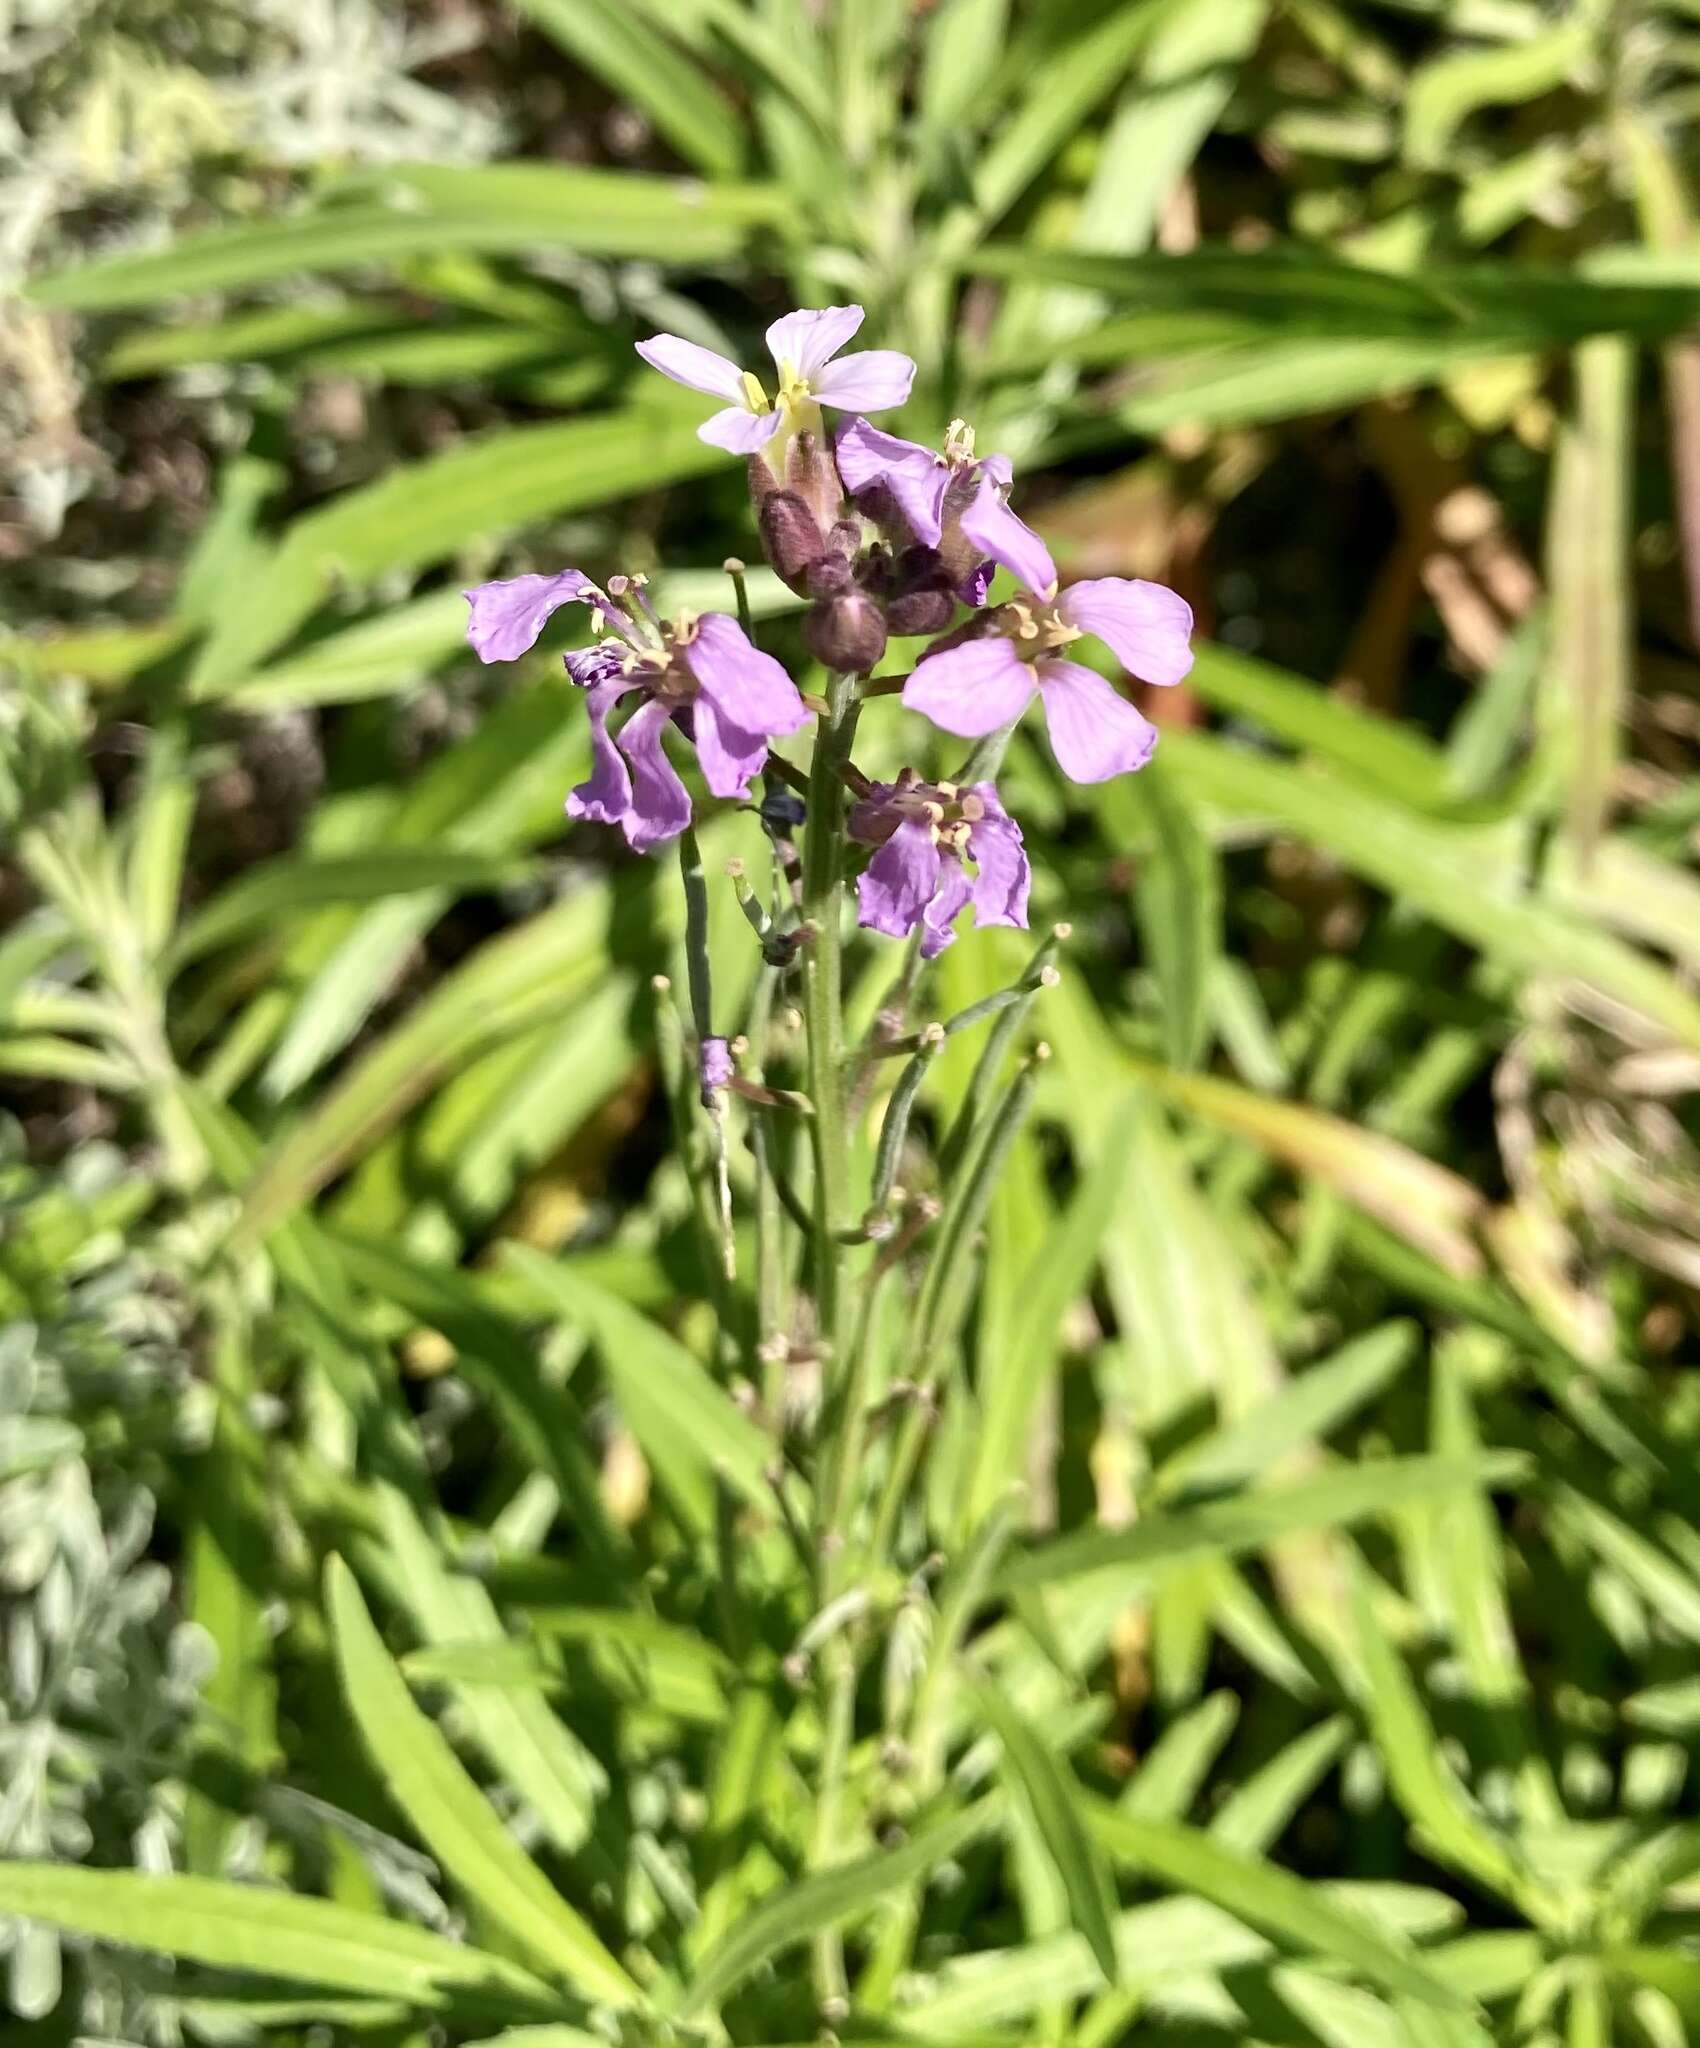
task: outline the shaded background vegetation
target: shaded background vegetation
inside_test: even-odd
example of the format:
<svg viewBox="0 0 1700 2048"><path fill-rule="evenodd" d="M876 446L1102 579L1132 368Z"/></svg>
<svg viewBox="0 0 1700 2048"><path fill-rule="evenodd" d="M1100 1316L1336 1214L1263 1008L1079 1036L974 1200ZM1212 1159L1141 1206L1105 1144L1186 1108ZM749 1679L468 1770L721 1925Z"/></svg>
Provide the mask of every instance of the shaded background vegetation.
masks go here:
<svg viewBox="0 0 1700 2048"><path fill-rule="evenodd" d="M1033 1012L1055 1055L986 1226L987 1260L935 1444L932 1511L861 1696L846 1853L937 1824L987 1769L958 1639L1056 1745L1116 1892L1119 1984L1106 1987L1068 1860L1031 1821L893 1877L856 1906L857 2026L933 2039L1682 2042L1700 2021L1695 1308L1700 1279L1699 956L1700 257L1689 200L1700 27L1689 5L1334 0L523 0L520 6L21 4L10 16L0 126L0 1086L0 1600L0 1856L282 1882L454 1930L465 1907L361 1753L329 1658L319 1567L346 1554L427 1700L542 1862L619 1955L683 1980L798 1867L819 1718L782 1663L809 1627L807 1580L764 1542L733 1572L697 1511L748 1446L715 1407L683 1443L666 1409L716 1358L649 984L678 944L671 875L560 816L587 744L557 649L490 671L465 656L463 582L526 568L656 569L665 599L724 604L723 557L757 554L740 470L694 438L702 406L644 372L630 343L664 325L749 359L778 311L850 298L922 367L906 432L970 418L1070 575L1159 576L1194 603L1201 655L1139 780L1076 790L1018 739L1005 790L1036 852L1035 922L1070 921L1064 980ZM314 1955L147 1961L42 1898L3 1935L18 2040L403 2038L494 2033L476 1989L317 1977ZM791 1927L719 2005L734 2040L805 2039L821 2017ZM789 1359L719 1368L805 1441L820 1367L800 1319ZM940 1015L1010 982L1027 951L1001 932L963 939L935 974ZM1419 1951L1477 2013L1433 2012L1388 1963ZM946 1126L974 1062L954 1045L929 1078L923 1122ZM801 662L787 592L755 573L765 644ZM749 935L719 904L719 985L751 987ZM1008 1582L970 1587L1019 1480ZM752 1697L783 1761L735 1777ZM927 740L892 716L868 727L870 770ZM746 817L707 826L710 863L761 845ZM935 1785L905 1761L919 1727L953 1759ZM891 970L873 946L856 954L864 1016Z"/></svg>

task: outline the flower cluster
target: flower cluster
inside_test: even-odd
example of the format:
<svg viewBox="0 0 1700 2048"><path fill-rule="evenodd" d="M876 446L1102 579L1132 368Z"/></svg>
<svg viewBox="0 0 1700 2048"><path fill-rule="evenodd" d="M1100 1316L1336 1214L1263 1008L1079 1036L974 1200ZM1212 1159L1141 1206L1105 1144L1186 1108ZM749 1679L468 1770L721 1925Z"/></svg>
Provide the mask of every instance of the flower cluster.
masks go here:
<svg viewBox="0 0 1700 2048"><path fill-rule="evenodd" d="M1010 507L1012 467L1003 456L977 457L972 432L956 421L938 451L874 427L864 415L905 403L916 365L894 350L841 353L863 323L858 305L790 313L766 330L775 388L726 358L674 334L639 343L639 356L670 379L725 403L699 430L702 440L746 458L757 525L773 570L805 603L803 641L828 670L865 681L895 637L932 639L901 687L901 702L953 736L980 740L1014 726L1037 695L1056 762L1068 778L1088 784L1143 766L1157 731L1113 684L1068 654L1082 638L1099 640L1130 674L1157 686L1177 684L1191 668L1191 610L1177 594L1149 581L1104 577L1063 588L1046 544ZM717 613L657 617L640 577L610 577L606 591L575 569L485 584L469 592L471 645L484 661L513 660L533 646L552 612L569 603L588 605L596 643L565 657L571 678L585 689L592 736L592 776L567 798L568 815L618 825L637 851L677 836L691 820L691 798L663 743L670 729L692 742L707 790L719 798L747 799L775 741L799 731L811 709L779 662L756 647L737 619ZM928 958L952 941L956 917L971 903L976 924L1026 925L1029 870L1020 832L989 780L928 782L906 767L894 783L871 783L851 768L850 843L871 850L857 884L861 924L894 937L917 932ZM999 568L1015 580L1015 595L987 602ZM832 432L822 408L851 415Z"/></svg>

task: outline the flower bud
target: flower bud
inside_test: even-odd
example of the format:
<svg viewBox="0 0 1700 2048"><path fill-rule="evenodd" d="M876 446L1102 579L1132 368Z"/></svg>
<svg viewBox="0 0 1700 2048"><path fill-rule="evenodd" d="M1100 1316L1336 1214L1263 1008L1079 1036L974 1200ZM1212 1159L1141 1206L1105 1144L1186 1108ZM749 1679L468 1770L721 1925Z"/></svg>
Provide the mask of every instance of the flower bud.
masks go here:
<svg viewBox="0 0 1700 2048"><path fill-rule="evenodd" d="M887 641L886 623L878 605L862 591L855 589L818 601L804 618L803 639L810 653L832 671L860 674L870 672L884 653Z"/></svg>
<svg viewBox="0 0 1700 2048"><path fill-rule="evenodd" d="M802 500L824 533L838 521L843 508L845 495L830 441L817 432L803 431L792 437L786 449L784 488Z"/></svg>
<svg viewBox="0 0 1700 2048"><path fill-rule="evenodd" d="M807 589L811 596L822 598L839 595L851 589L854 578L849 560L835 550L830 550L810 564L806 576Z"/></svg>
<svg viewBox="0 0 1700 2048"><path fill-rule="evenodd" d="M947 586L937 584L914 588L895 597L886 608L889 631L900 636L913 636L940 632L950 623L955 611L955 595Z"/></svg>
<svg viewBox="0 0 1700 2048"><path fill-rule="evenodd" d="M757 496L757 521L766 558L784 583L797 595L808 596L808 570L827 553L822 530L804 500L788 490L772 488ZM752 474L759 465L752 463Z"/></svg>

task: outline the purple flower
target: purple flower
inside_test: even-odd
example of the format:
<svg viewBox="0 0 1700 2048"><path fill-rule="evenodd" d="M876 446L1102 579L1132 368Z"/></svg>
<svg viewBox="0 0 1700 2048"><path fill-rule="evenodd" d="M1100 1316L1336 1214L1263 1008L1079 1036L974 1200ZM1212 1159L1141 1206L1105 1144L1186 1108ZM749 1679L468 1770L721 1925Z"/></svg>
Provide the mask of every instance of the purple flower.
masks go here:
<svg viewBox="0 0 1700 2048"><path fill-rule="evenodd" d="M777 400L771 399L761 381L723 356L675 335L662 333L636 345L639 356L671 380L728 403L698 429L701 440L735 453L750 454L764 447L779 431L819 426L818 407L875 411L902 405L908 398L916 367L911 359L896 351L879 350L837 355L862 325L864 313L859 304L789 313L768 327L765 339L777 371Z"/></svg>
<svg viewBox="0 0 1700 2048"><path fill-rule="evenodd" d="M699 1085L705 1103L717 1091L725 1088L733 1078L734 1065L728 1040L720 1036L708 1036L700 1042L698 1057Z"/></svg>
<svg viewBox="0 0 1700 2048"><path fill-rule="evenodd" d="M992 782L981 782L964 791L953 784L924 784L905 768L896 783L878 783L851 807L848 823L851 837L877 848L858 883L859 924L897 938L922 928L921 955L930 959L955 941L954 920L972 900L976 927L998 924L1026 929L1030 871L1019 826L1004 811ZM963 869L965 855L978 869L972 880Z"/></svg>
<svg viewBox="0 0 1700 2048"><path fill-rule="evenodd" d="M566 603L587 603L600 640L564 657L573 680L585 689L591 727L592 774L567 797L567 815L621 826L630 845L639 852L678 834L691 821L690 797L663 749L663 730L673 720L692 734L707 786L715 796L742 798L765 763L769 739L797 731L809 715L795 686L779 662L754 647L735 620L719 614L681 614L670 623L658 619L643 594L642 579L611 578L612 597L574 569L552 577L533 575L486 584L469 591L469 640L482 660L514 659L533 645L552 612ZM643 699L616 736L609 731L608 718L617 702L635 692Z"/></svg>
<svg viewBox="0 0 1700 2048"><path fill-rule="evenodd" d="M1003 561L1027 587L1054 595L1057 573L1042 540L1007 506L1013 471L1007 457L975 458L973 431L961 420L952 421L942 454L854 419L841 428L834 445L840 473L852 496L885 493L916 544L936 550L962 600L976 607L983 604L993 561Z"/></svg>
<svg viewBox="0 0 1700 2048"><path fill-rule="evenodd" d="M1058 598L1025 594L973 623L978 631L932 651L917 664L903 691L903 703L959 737L981 737L1018 720L1036 692L1041 698L1053 752L1065 773L1079 783L1097 782L1143 766L1156 746L1157 729L1105 679L1079 663L1061 657L1061 650L1087 634L1105 643L1127 670L1151 684L1178 684L1191 669L1192 610L1178 594L1150 581L1102 578L1075 583Z"/></svg>

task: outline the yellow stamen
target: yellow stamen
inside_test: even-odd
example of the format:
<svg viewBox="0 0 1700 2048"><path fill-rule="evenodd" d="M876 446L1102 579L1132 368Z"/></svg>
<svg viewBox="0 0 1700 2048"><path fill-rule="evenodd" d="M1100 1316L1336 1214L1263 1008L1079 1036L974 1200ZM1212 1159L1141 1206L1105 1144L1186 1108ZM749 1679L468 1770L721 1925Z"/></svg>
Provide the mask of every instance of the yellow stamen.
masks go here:
<svg viewBox="0 0 1700 2048"><path fill-rule="evenodd" d="M745 406L757 416L767 414L772 408L764 388L759 379L753 373L745 371L742 377Z"/></svg>

